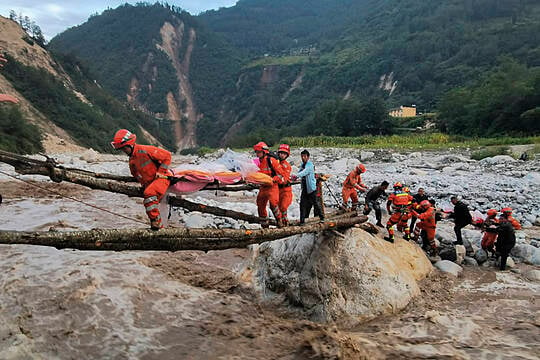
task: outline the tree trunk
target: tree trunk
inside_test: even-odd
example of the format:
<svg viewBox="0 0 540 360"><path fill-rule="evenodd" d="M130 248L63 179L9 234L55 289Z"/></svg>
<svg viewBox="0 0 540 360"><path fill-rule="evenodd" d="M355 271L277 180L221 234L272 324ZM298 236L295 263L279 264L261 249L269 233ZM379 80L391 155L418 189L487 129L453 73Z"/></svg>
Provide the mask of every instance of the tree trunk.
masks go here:
<svg viewBox="0 0 540 360"><path fill-rule="evenodd" d="M319 223L307 224L303 226L292 226L276 229L246 230L222 229L202 229L168 228L155 231L144 229L102 230L63 232L22 232L0 231L0 244L19 244L49 246L60 249L69 248L84 250L106 250L110 251L133 250L164 250L168 251L191 250L200 250L204 251L246 247L247 245L260 243L284 238L302 233L319 232L324 230L345 228L360 224L367 220L367 216L356 216L354 217Z"/></svg>

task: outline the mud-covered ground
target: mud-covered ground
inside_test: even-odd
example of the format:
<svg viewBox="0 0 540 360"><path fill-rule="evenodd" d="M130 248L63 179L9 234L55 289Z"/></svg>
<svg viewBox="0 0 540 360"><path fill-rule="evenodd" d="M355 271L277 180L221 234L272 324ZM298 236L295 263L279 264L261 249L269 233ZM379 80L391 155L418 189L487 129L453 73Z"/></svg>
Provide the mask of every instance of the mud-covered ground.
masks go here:
<svg viewBox="0 0 540 360"><path fill-rule="evenodd" d="M82 358L141 359L305 359L309 358L348 359L446 358L451 359L537 359L540 352L540 283L527 280L520 274L533 267L520 263L515 270L503 272L483 267L466 267L462 277L456 278L436 271L422 283L422 295L397 314L376 319L351 329L337 324L318 324L298 318L286 308L261 305L249 284L249 272L238 273L250 252L242 249L213 252L124 252L118 253L84 252L37 247L0 245L0 359ZM61 197L24 183L4 178L0 180L0 193L5 197L0 209L0 230L24 230L28 231L136 227L143 225ZM140 199L97 191L66 183L58 184L36 179L38 185L143 222L146 218Z"/></svg>

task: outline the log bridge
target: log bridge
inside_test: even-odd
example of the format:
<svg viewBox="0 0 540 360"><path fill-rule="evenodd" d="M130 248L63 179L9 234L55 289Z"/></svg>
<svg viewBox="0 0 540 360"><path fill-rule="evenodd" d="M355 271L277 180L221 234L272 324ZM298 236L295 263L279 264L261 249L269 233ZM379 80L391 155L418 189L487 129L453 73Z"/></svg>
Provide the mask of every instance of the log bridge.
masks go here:
<svg viewBox="0 0 540 360"><path fill-rule="evenodd" d="M146 229L126 229L56 232L28 232L0 231L0 244L20 244L50 246L60 249L65 248L84 250L164 250L168 251L191 250L222 250L232 248L242 248L248 245L285 238L296 234L342 229L354 226L359 226L372 233L377 229L367 223L367 216L359 216L354 212L340 210L327 215L327 222L320 223L314 219L309 219L305 225L300 226L294 222L288 227L255 230L235 229L204 229L168 228L157 231ZM119 176L110 174L96 173L84 170L60 166L48 156L46 162L0 150L0 161L13 166L17 173L49 176L54 182L65 181L85 186L92 189L108 191L127 195L133 197L143 197L142 189L131 177ZM265 221L259 217L232 210L197 203L175 196L168 196L168 203L173 206L223 217L227 217L252 223L261 223ZM242 183L237 185L219 186L215 184L210 184L202 190L239 191L257 189L255 185Z"/></svg>

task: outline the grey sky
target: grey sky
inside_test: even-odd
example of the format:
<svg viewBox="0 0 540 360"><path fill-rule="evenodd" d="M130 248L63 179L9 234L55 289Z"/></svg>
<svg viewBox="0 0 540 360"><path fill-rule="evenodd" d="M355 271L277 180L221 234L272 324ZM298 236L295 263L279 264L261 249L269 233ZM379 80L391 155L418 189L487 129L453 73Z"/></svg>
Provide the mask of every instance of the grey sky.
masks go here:
<svg viewBox="0 0 540 360"><path fill-rule="evenodd" d="M0 1L0 15L8 17L11 9L28 17L40 26L46 38L49 40L54 36L70 27L78 25L86 21L90 15L97 12L99 13L108 8L115 8L127 2L133 4L139 1L114 0L110 1L98 0L88 0L84 1L78 0L16 0L12 1ZM238 1L236 0L168 0L169 4L179 6L194 15L206 10L232 6Z"/></svg>

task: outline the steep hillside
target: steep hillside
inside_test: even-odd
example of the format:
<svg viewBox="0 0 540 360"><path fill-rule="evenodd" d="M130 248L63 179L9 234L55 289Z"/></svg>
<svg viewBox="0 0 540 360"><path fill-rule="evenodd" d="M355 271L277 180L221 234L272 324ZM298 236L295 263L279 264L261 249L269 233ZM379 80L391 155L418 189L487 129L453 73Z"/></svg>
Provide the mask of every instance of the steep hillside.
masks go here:
<svg viewBox="0 0 540 360"><path fill-rule="evenodd" d="M166 146L173 148L167 129L160 130L156 121L152 117L130 109L108 94L89 78L87 73L75 60L65 57L61 59L52 57L46 50L30 40L22 28L16 23L0 16L0 30L2 34L0 46L8 61L0 72L0 91L15 96L20 102L16 105L2 105L2 113L22 126L17 129L7 125L0 128L4 140L9 137L22 138L35 146L24 146L13 141L1 141L0 146L4 149L23 152L35 152L43 148L49 152L73 150L89 147L101 150L110 150L109 140L117 128L126 127L132 129L139 135L142 142L159 141ZM35 125L39 130L33 131L31 124Z"/></svg>
<svg viewBox="0 0 540 360"><path fill-rule="evenodd" d="M59 52L72 52L82 58L102 83L120 97L177 123L177 144L184 148L199 145L246 145L263 137L272 143L284 135L322 134L340 135L386 132L381 128L364 126L368 122L386 123L384 118L371 119L362 111L377 103L377 113L384 114L384 108L415 103L420 110L436 111L441 97L452 89L475 85L508 58L530 69L540 66L540 2L529 0L392 0L382 2L375 0L275 0L241 0L233 7L205 13L195 18L177 9L159 5L122 6L89 19L87 23L64 32L52 41L51 46ZM321 113L334 106L349 113L342 121L364 125L346 125L336 130ZM322 121L328 125L322 130L317 124ZM176 75L161 78L163 73Z"/></svg>
<svg viewBox="0 0 540 360"><path fill-rule="evenodd" d="M239 69L240 64L234 52L218 36L213 36L192 17L187 13L173 7L141 4L137 7L126 4L116 9L104 11L101 15L92 17L84 24L66 31L53 39L50 46L53 51L72 54L82 59L101 83L120 99L125 99L135 107L161 118L174 124L176 143L179 148L191 148L197 145L196 129L198 121L203 117L216 112L216 108L224 96L234 89L234 75Z"/></svg>

